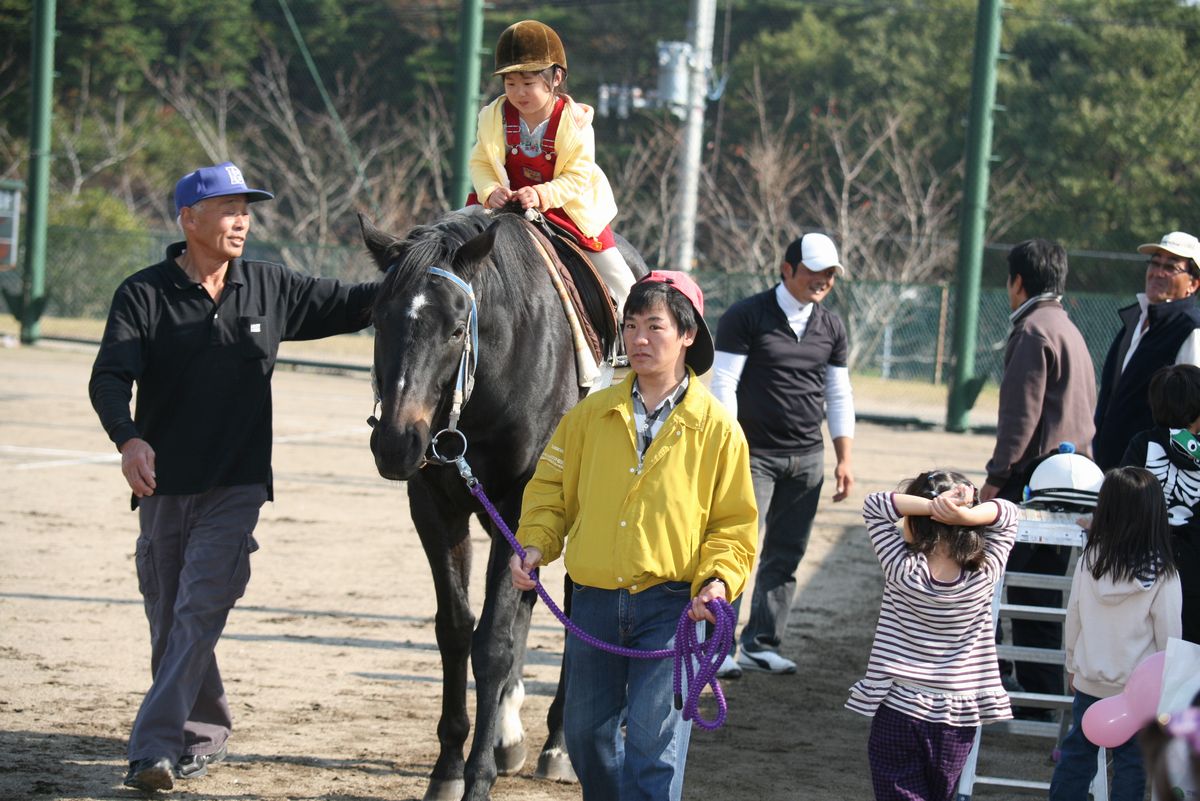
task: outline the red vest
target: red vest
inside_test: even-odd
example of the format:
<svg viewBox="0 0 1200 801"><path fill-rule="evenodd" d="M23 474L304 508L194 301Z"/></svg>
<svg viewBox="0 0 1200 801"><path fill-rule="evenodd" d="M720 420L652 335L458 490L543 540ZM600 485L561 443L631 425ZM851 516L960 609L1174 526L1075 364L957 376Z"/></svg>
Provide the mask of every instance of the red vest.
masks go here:
<svg viewBox="0 0 1200 801"><path fill-rule="evenodd" d="M555 149L556 135L566 103L564 97L558 97L542 138L542 153L536 156L528 156L520 149L520 119L518 110L506 101L503 105L506 144L505 167L511 190L549 182L553 179L557 156ZM615 246L611 227L607 225L598 237L587 237L560 207L545 211L543 215L570 233L579 245L587 250L598 252ZM480 204L477 196L473 193L468 197L467 205Z"/></svg>

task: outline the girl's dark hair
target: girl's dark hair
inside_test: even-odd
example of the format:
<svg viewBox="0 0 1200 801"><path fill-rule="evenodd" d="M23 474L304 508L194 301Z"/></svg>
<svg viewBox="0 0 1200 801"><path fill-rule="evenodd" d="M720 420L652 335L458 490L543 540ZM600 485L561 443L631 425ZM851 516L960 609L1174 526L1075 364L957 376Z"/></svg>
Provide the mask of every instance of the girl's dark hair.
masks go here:
<svg viewBox="0 0 1200 801"><path fill-rule="evenodd" d="M979 570L985 555L983 526L967 527L941 523L926 515L915 515L907 518L909 530L913 541L908 545L913 551L927 555L933 552L939 543L944 542L952 559L966 569L972 571ZM971 486L974 490L973 504L979 504L978 490L966 476L955 471L934 470L925 472L908 481L901 491L905 494L932 499L960 484Z"/></svg>
<svg viewBox="0 0 1200 801"><path fill-rule="evenodd" d="M557 95L566 93L566 88L567 74L564 68L555 63L538 74L546 83L553 95ZM557 75L561 76L559 85L555 87L553 78Z"/></svg>
<svg viewBox="0 0 1200 801"><path fill-rule="evenodd" d="M566 93L567 71L559 65L554 64L538 72L522 73L525 74L535 75L543 80L553 96L557 97L558 95ZM561 79L559 85L555 88L554 79L557 74Z"/></svg>
<svg viewBox="0 0 1200 801"><path fill-rule="evenodd" d="M1155 425L1171 428L1189 428L1200 416L1200 368L1190 364L1178 364L1164 367L1155 372L1150 380L1148 394L1150 408Z"/></svg>
<svg viewBox="0 0 1200 801"><path fill-rule="evenodd" d="M1117 467L1107 472L1100 490L1083 554L1086 567L1097 580L1107 575L1115 581L1152 580L1158 575L1169 576L1176 572L1171 543L1170 525L1162 487L1153 474L1141 467Z"/></svg>

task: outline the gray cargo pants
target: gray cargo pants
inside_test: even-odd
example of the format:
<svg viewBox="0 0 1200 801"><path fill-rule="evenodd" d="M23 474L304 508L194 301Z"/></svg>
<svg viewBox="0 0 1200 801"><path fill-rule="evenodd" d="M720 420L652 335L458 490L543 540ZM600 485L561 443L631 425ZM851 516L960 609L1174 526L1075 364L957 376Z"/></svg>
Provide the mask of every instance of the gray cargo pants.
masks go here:
<svg viewBox="0 0 1200 801"><path fill-rule="evenodd" d="M129 760L165 757L175 761L185 754L209 754L221 749L230 733L232 721L214 651L231 609L243 594L250 576L250 554L258 547L252 535L267 495L266 484L215 488L199 495L151 496L139 501L140 534L136 548L137 575L151 634L153 680L135 720L129 742Z"/></svg>

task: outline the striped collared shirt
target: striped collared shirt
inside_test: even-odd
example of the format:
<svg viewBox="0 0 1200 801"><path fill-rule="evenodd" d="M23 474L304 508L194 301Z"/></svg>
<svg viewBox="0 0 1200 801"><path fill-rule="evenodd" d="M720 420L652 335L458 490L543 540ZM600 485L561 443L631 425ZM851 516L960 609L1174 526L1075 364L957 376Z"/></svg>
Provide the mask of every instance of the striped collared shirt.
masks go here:
<svg viewBox="0 0 1200 801"><path fill-rule="evenodd" d="M632 394L637 447L640 467L646 452L672 410L680 403L689 385L689 376L686 372L679 385L660 402L654 410L648 412L645 400L639 390L637 379L633 381Z"/></svg>

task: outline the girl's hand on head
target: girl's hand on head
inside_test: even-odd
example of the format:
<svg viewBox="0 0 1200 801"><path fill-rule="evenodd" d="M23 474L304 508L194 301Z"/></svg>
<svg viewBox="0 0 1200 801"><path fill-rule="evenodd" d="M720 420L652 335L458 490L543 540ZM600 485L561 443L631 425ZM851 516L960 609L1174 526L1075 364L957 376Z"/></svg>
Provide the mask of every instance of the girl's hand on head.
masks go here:
<svg viewBox="0 0 1200 801"><path fill-rule="evenodd" d="M930 515L936 521L950 524L965 525L969 524L968 511L971 507L974 495L973 489L966 485L958 485L942 493L930 501Z"/></svg>

